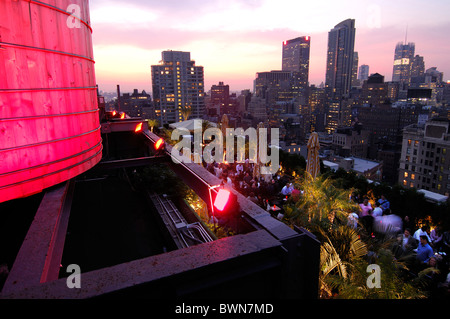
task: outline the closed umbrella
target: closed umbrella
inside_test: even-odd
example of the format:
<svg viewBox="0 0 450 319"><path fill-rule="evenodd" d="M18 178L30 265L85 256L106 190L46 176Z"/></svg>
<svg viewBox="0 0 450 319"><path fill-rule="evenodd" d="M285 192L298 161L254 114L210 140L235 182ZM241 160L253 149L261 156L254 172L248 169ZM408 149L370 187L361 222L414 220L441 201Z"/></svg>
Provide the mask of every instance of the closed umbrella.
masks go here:
<svg viewBox="0 0 450 319"><path fill-rule="evenodd" d="M315 132L311 133L311 134L307 144L308 151L307 162L307 171L314 179L319 174L320 168L319 155L319 151L320 147L318 134Z"/></svg>

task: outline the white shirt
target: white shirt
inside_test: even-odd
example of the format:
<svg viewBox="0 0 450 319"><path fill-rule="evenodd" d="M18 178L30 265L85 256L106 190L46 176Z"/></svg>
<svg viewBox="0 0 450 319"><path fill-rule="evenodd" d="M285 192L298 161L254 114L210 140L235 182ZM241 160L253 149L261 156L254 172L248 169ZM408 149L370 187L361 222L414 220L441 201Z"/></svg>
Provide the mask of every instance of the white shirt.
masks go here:
<svg viewBox="0 0 450 319"><path fill-rule="evenodd" d="M404 248L406 245L408 241L409 237L407 237L403 235L403 240L402 247Z"/></svg>
<svg viewBox="0 0 450 319"><path fill-rule="evenodd" d="M287 195L291 194L292 190L287 185L285 186L284 186L281 192L283 195Z"/></svg>
<svg viewBox="0 0 450 319"><path fill-rule="evenodd" d="M413 237L420 242L420 236L424 235L427 236L428 242L430 243L432 242L430 237L429 236L426 232L419 228L414 234Z"/></svg>
<svg viewBox="0 0 450 319"><path fill-rule="evenodd" d="M376 207L373 211L372 215L373 217L377 217L382 216L383 211L380 207Z"/></svg>

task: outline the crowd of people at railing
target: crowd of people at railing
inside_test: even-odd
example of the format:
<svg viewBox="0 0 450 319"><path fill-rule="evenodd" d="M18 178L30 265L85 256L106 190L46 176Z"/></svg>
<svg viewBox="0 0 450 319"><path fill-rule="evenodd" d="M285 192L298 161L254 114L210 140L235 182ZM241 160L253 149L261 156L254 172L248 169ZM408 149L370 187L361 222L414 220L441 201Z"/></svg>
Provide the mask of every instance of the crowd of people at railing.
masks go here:
<svg viewBox="0 0 450 319"><path fill-rule="evenodd" d="M262 207L266 208L268 204L278 204L283 194L284 197L289 196L293 193L299 192L299 190L295 190L293 184L291 183L292 177L283 174L263 175L256 177L254 175L255 164L247 161L243 163L220 163L208 164L206 167L207 170L222 180L222 183L234 188L243 195Z"/></svg>
<svg viewBox="0 0 450 319"><path fill-rule="evenodd" d="M401 217L396 215L391 209L389 200L383 195L375 201L370 202L368 198L361 198L354 194L349 198L359 205L359 210L348 214L348 225L354 228L362 228L368 236L373 238L387 235L396 239L391 248L395 258L403 262L407 265L408 272L407 276L413 277L426 268L434 268L438 272L429 272L428 277L431 290L450 294L450 259L450 229L443 229L442 225L431 226L424 224L419 227L407 216ZM303 192L294 185L292 177L284 174L267 175L254 177L253 171L255 167L253 163L247 162L243 163L216 163L206 165L207 170L221 179L223 183L232 187L253 202L263 208L268 210L277 219L283 216L283 204L290 198L297 200Z"/></svg>

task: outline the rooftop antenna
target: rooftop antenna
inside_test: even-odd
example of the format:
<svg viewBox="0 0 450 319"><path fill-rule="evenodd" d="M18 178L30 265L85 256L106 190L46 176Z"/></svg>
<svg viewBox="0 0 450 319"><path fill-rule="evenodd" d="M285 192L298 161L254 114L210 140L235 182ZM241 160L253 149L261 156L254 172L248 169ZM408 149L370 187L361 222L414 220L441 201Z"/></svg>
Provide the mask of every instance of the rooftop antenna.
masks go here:
<svg viewBox="0 0 450 319"><path fill-rule="evenodd" d="M406 27L405 38L405 45L407 45L407 39L408 27L408 23Z"/></svg>

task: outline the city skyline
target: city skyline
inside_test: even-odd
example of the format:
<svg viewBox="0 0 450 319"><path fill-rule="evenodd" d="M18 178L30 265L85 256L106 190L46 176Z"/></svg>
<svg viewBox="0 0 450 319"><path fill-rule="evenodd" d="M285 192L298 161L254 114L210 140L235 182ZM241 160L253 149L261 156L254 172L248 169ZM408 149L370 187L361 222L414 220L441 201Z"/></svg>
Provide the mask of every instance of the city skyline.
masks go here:
<svg viewBox="0 0 450 319"><path fill-rule="evenodd" d="M450 64L447 60L450 44L446 30L450 25L444 14L450 9L450 3L438 0L427 2L425 8L419 1L397 2L380 1L360 2L353 1L309 3L287 1L263 1L256 0L210 1L203 3L193 0L180 2L170 1L115 0L109 1L100 0L91 2L91 23L93 30L94 58L96 62L96 78L100 90L112 92L118 83L124 93L135 88L151 92L151 66L161 61L161 52L166 50L189 51L194 62L205 69L205 91L220 81L230 85L230 91L252 89L256 73L281 69L283 41L303 36L311 37L311 53L309 78L310 84L318 85L325 80L327 41L329 30L339 22L350 18L356 21L355 51L359 52L359 65L365 64L370 65L370 73L381 73L387 81L391 81L395 47L398 42L404 42L407 30L407 41L416 43L416 53L424 57L426 69L433 67L444 73L444 80L449 81Z"/></svg>

